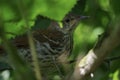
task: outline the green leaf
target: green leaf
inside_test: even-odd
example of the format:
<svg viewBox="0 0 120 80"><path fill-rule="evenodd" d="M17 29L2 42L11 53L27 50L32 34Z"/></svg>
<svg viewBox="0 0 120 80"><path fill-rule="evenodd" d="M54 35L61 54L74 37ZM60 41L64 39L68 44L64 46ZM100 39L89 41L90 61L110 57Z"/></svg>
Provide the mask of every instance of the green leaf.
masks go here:
<svg viewBox="0 0 120 80"><path fill-rule="evenodd" d="M5 0L1 1L0 6L1 9L4 15L4 18L8 18L6 19L10 18L8 19L12 18L14 19L15 17L20 18L22 15L23 17L23 14L27 16L25 17L31 18L35 18L36 16L36 15L40 14L47 17L51 18L55 20L62 20L62 19L65 15L66 14L73 8L77 1L78 0L70 0L68 4L68 1L66 0L27 0L23 1L23 0L18 1L20 0L13 1L15 0L11 0L8 4L8 1L7 0L3 1Z"/></svg>
<svg viewBox="0 0 120 80"><path fill-rule="evenodd" d="M26 27L29 27L33 26L34 21L37 15L39 15L52 19L52 20L61 21L68 12L71 11L71 10L74 6L76 4L77 0L70 0L68 4L68 1L66 0L15 0L17 1L11 0L8 4L8 1L6 0L1 0L0 5L0 11L1 9L0 15L5 23L4 26L5 24L5 31L8 32L20 34L24 32L25 30L26 32ZM41 21L38 25L42 27L43 26L44 26L45 22L47 22L48 25L48 22L47 21L41 20ZM26 20L28 25L26 26ZM11 37L11 36L12 35L8 36ZM45 27L49 27L47 26L46 26Z"/></svg>
<svg viewBox="0 0 120 80"><path fill-rule="evenodd" d="M57 20L62 20L65 15L70 11L73 6L74 8L75 3L76 5L76 0L68 0L70 1L66 0L34 0L33 6L31 10L31 11L33 17L37 15L38 14L42 14L40 15L46 16L52 19Z"/></svg>
<svg viewBox="0 0 120 80"><path fill-rule="evenodd" d="M70 13L80 15L82 15L85 9L86 5L86 0L78 0L77 3L72 9ZM84 15L85 15L85 14L84 13Z"/></svg>
<svg viewBox="0 0 120 80"><path fill-rule="evenodd" d="M120 70L116 70L113 75L113 80L119 80Z"/></svg>
<svg viewBox="0 0 120 80"><path fill-rule="evenodd" d="M45 17L38 15L36 19L33 27L32 26L32 30L41 29L47 29L49 26L51 22L51 20Z"/></svg>
<svg viewBox="0 0 120 80"><path fill-rule="evenodd" d="M116 15L119 15L120 13L120 1L118 0L110 0L111 7Z"/></svg>

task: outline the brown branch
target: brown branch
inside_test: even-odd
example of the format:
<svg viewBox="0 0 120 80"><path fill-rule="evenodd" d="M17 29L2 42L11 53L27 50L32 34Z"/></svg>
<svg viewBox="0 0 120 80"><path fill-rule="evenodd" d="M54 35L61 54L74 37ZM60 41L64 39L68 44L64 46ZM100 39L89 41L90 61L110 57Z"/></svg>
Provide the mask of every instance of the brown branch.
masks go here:
<svg viewBox="0 0 120 80"><path fill-rule="evenodd" d="M115 23L114 29L108 32L106 32L99 37L98 41L93 49L90 50L87 55L77 62L80 62L77 64L76 65L75 69L70 80L87 80L86 77L88 77L91 73L95 71L95 70L104 60L107 55L115 48L120 45L120 36L119 38L120 30L120 26L119 22L115 21L118 23ZM119 19L118 21L120 21Z"/></svg>

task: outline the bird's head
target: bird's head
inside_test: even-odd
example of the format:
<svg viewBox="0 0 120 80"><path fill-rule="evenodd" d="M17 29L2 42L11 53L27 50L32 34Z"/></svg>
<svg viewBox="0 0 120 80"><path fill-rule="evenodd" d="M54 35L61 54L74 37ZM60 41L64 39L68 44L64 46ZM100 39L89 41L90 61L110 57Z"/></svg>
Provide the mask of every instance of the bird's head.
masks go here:
<svg viewBox="0 0 120 80"><path fill-rule="evenodd" d="M64 17L66 18L63 19L61 23L63 25L59 25L63 28L62 29L64 32L65 33L73 32L76 28L80 21L81 20L89 17L90 16L85 16L71 15L71 14Z"/></svg>

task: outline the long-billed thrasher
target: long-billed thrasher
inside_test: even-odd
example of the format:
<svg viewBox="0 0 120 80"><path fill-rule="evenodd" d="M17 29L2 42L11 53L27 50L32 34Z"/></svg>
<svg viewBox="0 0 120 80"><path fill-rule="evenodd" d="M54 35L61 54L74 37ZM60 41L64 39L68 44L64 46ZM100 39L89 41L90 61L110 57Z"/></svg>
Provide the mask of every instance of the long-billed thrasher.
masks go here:
<svg viewBox="0 0 120 80"><path fill-rule="evenodd" d="M81 16L71 15L72 14L68 15L61 21L62 26L55 21L51 21L50 25L45 29L39 29L35 30L32 32L35 43L35 44L37 55L39 62L41 71L43 75L48 77L49 75L54 73L58 73L58 75L62 75L62 71L60 69L60 61L58 60L61 55L68 56L70 55L73 48L73 33L75 30L78 24L81 19L86 18L86 16ZM18 51L21 58L22 57L26 62L31 63L33 62L32 57L30 52L28 40L26 35L24 35L22 36L16 37L12 42L14 43L17 48ZM34 26L38 25L39 21L39 16L38 16ZM40 24L39 26L41 26ZM3 51L0 51L1 52ZM62 60L62 57L61 58Z"/></svg>

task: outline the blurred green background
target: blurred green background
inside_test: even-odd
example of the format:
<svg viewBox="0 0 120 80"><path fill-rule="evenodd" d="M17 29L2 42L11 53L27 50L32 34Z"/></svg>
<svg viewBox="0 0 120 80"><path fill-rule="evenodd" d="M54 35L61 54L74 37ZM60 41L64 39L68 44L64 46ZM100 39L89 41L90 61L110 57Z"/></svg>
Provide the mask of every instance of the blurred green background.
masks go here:
<svg viewBox="0 0 120 80"><path fill-rule="evenodd" d="M74 34L74 48L73 53L71 57L72 59L75 58L80 54L82 55L87 53L95 44L99 35L103 33L103 32L107 30L108 26L109 25L113 22L115 22L116 18L120 16L120 1L118 0L68 0L70 1L66 0L9 0L11 1L5 0L0 0L0 19L4 24L5 33L6 32L10 32L15 34L15 35L10 34L7 34L5 35L9 37L7 38L14 38L15 36L16 35L20 35L24 33L28 27L32 27L34 24L35 19L38 14L39 14L50 19L57 21L61 21L64 17L66 14L71 13L79 15L91 16L89 17L91 18L81 21ZM111 60L110 64L106 63L101 64L101 66L95 71L94 76L91 80L120 80L120 62L119 64L120 59L112 61ZM107 56L110 57L119 56L120 51L120 47L118 47L109 55ZM41 28L47 25L46 24L42 24L44 25L38 28ZM41 22L44 23L44 22L45 21ZM115 26L110 26L113 27Z"/></svg>

